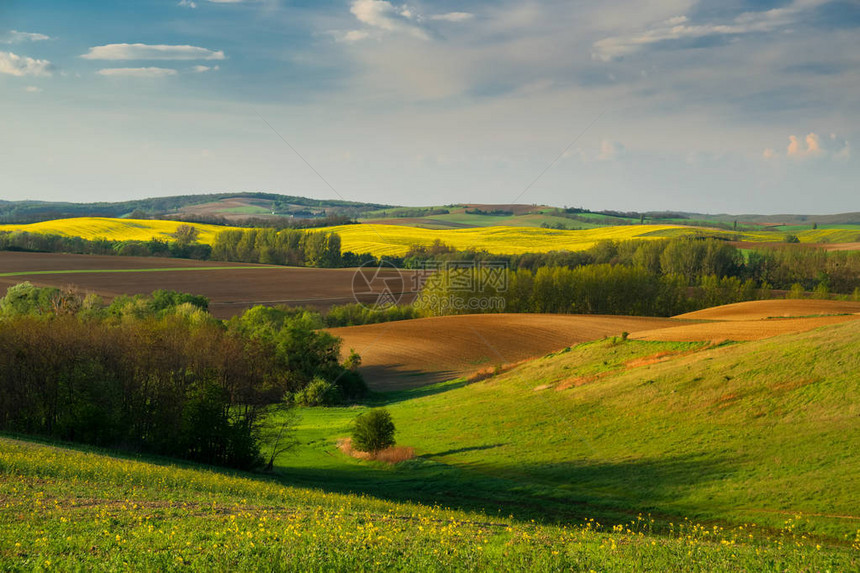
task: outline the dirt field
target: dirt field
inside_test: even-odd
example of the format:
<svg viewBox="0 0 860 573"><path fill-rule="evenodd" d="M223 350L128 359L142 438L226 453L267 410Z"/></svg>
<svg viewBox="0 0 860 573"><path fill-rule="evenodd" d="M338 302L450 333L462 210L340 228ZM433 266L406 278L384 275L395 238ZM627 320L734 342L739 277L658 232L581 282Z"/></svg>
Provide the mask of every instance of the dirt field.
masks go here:
<svg viewBox="0 0 860 573"><path fill-rule="evenodd" d="M774 318L799 317L809 317L823 315L831 315L860 313L860 302L821 300L787 299L783 300L773 300L751 301L721 306L679 315L674 318L698 320L744 321Z"/></svg>
<svg viewBox="0 0 860 573"><path fill-rule="evenodd" d="M411 388L452 379L485 369L536 357L579 343L628 332L644 331L678 324L670 319L602 316L521 314L487 314L430 318L362 326L331 329L332 333L344 339L343 350L355 349L362 357L362 371L370 387L379 391Z"/></svg>
<svg viewBox="0 0 860 573"><path fill-rule="evenodd" d="M279 304L300 305L323 309L335 305L355 302L353 296L354 269L325 269L284 267L160 258L0 252L0 273L57 271L57 274L26 274L0 278L0 295L10 286L25 281L41 286L74 286L84 291L96 293L108 300L120 294L147 294L158 289L167 289L207 296L211 301L210 310L217 318L228 318L255 304ZM203 268L199 270L165 270L141 272L90 272L99 270L160 269L187 269L199 267L224 267L220 269ZM361 298L362 302L374 303L377 295L370 294ZM381 273L380 278L393 277L397 272ZM59 271L91 271L79 273Z"/></svg>
<svg viewBox="0 0 860 573"><path fill-rule="evenodd" d="M820 327L853 320L860 320L860 315L848 315L844 316L829 316L809 318L779 318L766 320L727 320L685 325L630 334L630 339L658 341L703 341L720 342L729 340L734 341L751 341L780 335L807 331Z"/></svg>

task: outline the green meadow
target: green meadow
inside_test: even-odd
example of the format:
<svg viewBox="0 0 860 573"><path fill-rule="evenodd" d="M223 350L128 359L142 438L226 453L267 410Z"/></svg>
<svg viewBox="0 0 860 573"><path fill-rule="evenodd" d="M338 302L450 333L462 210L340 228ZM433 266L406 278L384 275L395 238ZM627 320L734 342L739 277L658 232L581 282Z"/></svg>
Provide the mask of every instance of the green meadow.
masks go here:
<svg viewBox="0 0 860 573"><path fill-rule="evenodd" d="M815 571L856 569L860 563L860 517L857 513L858 455L852 445L860 443L860 323L852 322L762 341L716 345L607 339L572 347L478 381L457 380L415 390L375 395L364 403L347 407L301 409L295 435L299 446L278 458L273 472L261 474L231 472L155 458L132 459L98 451L0 439L0 568L7 570L163 569L185 564L194 570L534 570L538 571L717 570ZM358 414L374 406L387 406L396 423L398 444L415 448L415 458L392 465L348 457L337 446Z"/></svg>

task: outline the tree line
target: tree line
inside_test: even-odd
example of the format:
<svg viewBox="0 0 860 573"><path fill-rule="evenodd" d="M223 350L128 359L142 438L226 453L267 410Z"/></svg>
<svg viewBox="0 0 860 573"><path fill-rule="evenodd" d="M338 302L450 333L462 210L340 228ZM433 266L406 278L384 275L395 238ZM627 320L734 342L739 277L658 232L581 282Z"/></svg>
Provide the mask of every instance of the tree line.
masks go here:
<svg viewBox="0 0 860 573"><path fill-rule="evenodd" d="M660 275L642 268L621 265L595 264L576 268L558 267L542 267L534 271L523 269L506 271L503 281L497 276L471 281L466 287L456 275L457 270L444 270L431 275L414 304L423 315L439 315L505 311L512 312L633 315L642 316L671 316L707 307L770 297L770 291L758 288L752 280L743 281L736 277L702 276L692 288L683 276L675 274ZM502 301L502 305L482 305L479 301L492 299ZM478 268L477 273L486 275L489 271Z"/></svg>
<svg viewBox="0 0 860 573"><path fill-rule="evenodd" d="M354 355L345 363L340 362L340 340L318 328L318 324L301 310L254 308L227 322L216 320L205 310L208 302L202 297L158 290L150 296L119 297L107 306L94 296L84 297L74 291L35 287L26 282L11 288L0 301L0 430L128 450L186 458L200 462L249 469L263 463L261 447L272 409L288 409L292 396L320 379L337 388L341 397L358 398L366 391L363 381L355 369L359 359Z"/></svg>
<svg viewBox="0 0 860 573"><path fill-rule="evenodd" d="M820 288L832 293L850 294L860 286L860 251L828 251L818 248L801 248L786 246L770 246L743 251L726 241L703 237L685 237L669 239L614 241L601 241L585 251L558 251L509 255L497 255L478 250L459 251L438 241L428 246L414 246L402 257L386 257L387 262L409 269L420 269L429 263L468 262L478 265L489 262L505 264L510 270L527 270L535 272L542 268L566 267L570 269L594 265L609 265L643 269L657 276L680 276L689 287L699 285L704 277L735 278L743 282L751 279L758 288L788 290L796 283L808 291Z"/></svg>

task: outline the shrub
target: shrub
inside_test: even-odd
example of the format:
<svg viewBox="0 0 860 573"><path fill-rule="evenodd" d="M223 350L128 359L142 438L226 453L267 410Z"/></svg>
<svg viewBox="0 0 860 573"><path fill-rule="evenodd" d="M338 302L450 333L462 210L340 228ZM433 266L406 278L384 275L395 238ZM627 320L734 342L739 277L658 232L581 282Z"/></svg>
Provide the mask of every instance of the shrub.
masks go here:
<svg viewBox="0 0 860 573"><path fill-rule="evenodd" d="M343 396L340 387L329 382L317 376L302 390L294 394L294 400L296 404L304 406L327 406L339 404L343 401Z"/></svg>
<svg viewBox="0 0 860 573"><path fill-rule="evenodd" d="M359 416L355 421L352 436L352 445L358 450L375 454L380 451L395 445L395 428L389 412L385 409L374 409Z"/></svg>

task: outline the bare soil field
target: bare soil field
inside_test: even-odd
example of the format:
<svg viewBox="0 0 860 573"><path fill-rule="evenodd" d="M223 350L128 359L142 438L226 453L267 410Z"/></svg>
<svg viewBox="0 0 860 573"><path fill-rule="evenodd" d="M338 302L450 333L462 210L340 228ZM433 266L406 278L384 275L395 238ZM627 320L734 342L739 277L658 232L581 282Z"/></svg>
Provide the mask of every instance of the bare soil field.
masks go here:
<svg viewBox="0 0 860 573"><path fill-rule="evenodd" d="M228 318L256 304L284 304L325 309L333 305L355 302L352 288L355 269L325 269L286 267L162 258L0 252L0 273L33 273L0 278L0 295L9 287L26 280L38 286L73 287L100 295L108 301L119 295L148 294L159 288L204 295L210 299L210 312L218 318ZM359 298L362 302L375 303L377 296L372 293ZM380 279L397 276L395 270L380 273ZM135 270L141 272L94 272L101 270ZM408 292L402 301L412 302ZM405 286L410 284L407 275ZM51 272L57 274L37 274Z"/></svg>
<svg viewBox="0 0 860 573"><path fill-rule="evenodd" d="M738 321L760 320L772 318L803 317L860 313L860 302L821 300L787 299L778 299L774 300L749 301L705 309L677 316L673 318L699 320Z"/></svg>
<svg viewBox="0 0 860 573"><path fill-rule="evenodd" d="M716 343L726 341L745 341L758 340L775 336L812 330L816 328L853 320L860 320L860 315L838 315L803 318L785 318L718 321L683 325L630 334L630 339L656 341L708 341Z"/></svg>
<svg viewBox="0 0 860 573"><path fill-rule="evenodd" d="M343 351L355 350L363 357L361 370L371 389L381 391L407 389L448 380L499 366L541 356L568 346L609 336L617 336L626 331L630 333L674 326L680 322L672 319L632 317L534 314L482 314L439 317L330 329L331 333L344 339Z"/></svg>
<svg viewBox="0 0 860 573"><path fill-rule="evenodd" d="M33 272L79 270L124 269L177 268L200 267L214 267L218 266L233 267L245 266L252 267L259 267L264 265L241 263L205 261L159 257L131 257L104 255L86 255L55 253L37 253L0 251L0 274L16 272Z"/></svg>

